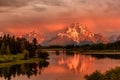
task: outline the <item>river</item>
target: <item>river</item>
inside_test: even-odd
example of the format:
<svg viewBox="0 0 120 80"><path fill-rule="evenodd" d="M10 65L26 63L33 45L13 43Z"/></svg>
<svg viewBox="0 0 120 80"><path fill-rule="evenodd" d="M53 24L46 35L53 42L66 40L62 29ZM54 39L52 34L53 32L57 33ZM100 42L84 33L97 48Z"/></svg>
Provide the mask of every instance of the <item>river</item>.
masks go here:
<svg viewBox="0 0 120 80"><path fill-rule="evenodd" d="M84 76L88 74L88 75L92 73L97 70L103 73L108 70L109 70L118 66L120 66L120 56L117 52L117 54L113 53L114 54L109 54L107 53L106 55L102 54L99 54L102 52L97 52L91 55L89 54L91 53L87 53L86 52L84 56L83 54L85 53L80 53L75 51L48 51L49 55L49 60L48 60L44 62L38 62L25 64L17 65L8 66L4 67L0 67L0 80L85 80L84 77Z"/></svg>

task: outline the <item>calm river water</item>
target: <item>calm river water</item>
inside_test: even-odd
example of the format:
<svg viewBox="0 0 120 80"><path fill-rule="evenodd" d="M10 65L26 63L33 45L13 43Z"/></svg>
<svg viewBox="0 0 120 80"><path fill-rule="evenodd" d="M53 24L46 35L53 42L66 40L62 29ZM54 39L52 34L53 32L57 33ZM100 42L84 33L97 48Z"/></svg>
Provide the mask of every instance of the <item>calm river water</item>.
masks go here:
<svg viewBox="0 0 120 80"><path fill-rule="evenodd" d="M40 62L25 64L9 66L4 67L0 67L0 80L85 80L84 77L85 75L90 74L97 70L103 73L104 72L107 70L111 70L109 69L114 68L117 66L120 66L120 55L118 55L118 52L116 55L110 54L107 53L106 55L96 53L91 55L88 55L91 53L86 53L86 55L83 55L73 51L49 51L49 60L44 62Z"/></svg>

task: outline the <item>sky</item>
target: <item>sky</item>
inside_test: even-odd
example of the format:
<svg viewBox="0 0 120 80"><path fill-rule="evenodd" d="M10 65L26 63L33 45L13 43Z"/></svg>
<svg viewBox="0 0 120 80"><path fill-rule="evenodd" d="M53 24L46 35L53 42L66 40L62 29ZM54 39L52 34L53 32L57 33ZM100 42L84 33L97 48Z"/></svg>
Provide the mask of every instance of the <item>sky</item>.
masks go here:
<svg viewBox="0 0 120 80"><path fill-rule="evenodd" d="M21 34L33 31L34 30L41 33L42 35L46 35L45 36L63 29L72 23L76 23L76 22L81 24L87 26L89 30L94 32L97 33L102 33L105 35L119 34L120 32L120 0L0 0L0 31L3 32L7 32L16 34L19 33Z"/></svg>

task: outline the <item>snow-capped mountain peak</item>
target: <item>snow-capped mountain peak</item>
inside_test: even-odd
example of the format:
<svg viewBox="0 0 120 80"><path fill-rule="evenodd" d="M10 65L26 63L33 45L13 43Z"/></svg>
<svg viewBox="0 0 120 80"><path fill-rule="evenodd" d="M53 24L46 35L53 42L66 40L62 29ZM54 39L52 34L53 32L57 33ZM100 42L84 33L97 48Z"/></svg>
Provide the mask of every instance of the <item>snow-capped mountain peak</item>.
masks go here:
<svg viewBox="0 0 120 80"><path fill-rule="evenodd" d="M34 31L33 31L31 32L30 32L21 36L24 38L25 38L30 42L32 42L33 39L36 38L39 44L40 43L45 39L41 36L41 34Z"/></svg>
<svg viewBox="0 0 120 80"><path fill-rule="evenodd" d="M64 36L65 38L65 36L71 39L72 39L79 44L80 40L84 41L83 40L87 37L90 38L94 36L94 33L93 33L89 31L88 30L86 26L81 26L80 24L77 23L71 24L65 32L62 32L57 35L63 37Z"/></svg>
<svg viewBox="0 0 120 80"><path fill-rule="evenodd" d="M101 34L96 34L89 31L86 26L83 26L78 23L75 23L71 24L71 25L66 28L68 29L65 29L65 31L58 33L58 35L53 38L49 41L48 42L49 45L67 45L71 44L80 45L84 44L99 43L107 43L110 41L108 39Z"/></svg>
<svg viewBox="0 0 120 80"><path fill-rule="evenodd" d="M78 23L75 23L71 24L69 28L76 30L78 33L85 33L83 32L87 31L87 27L85 26L83 26Z"/></svg>
<svg viewBox="0 0 120 80"><path fill-rule="evenodd" d="M3 37L4 36L4 32L0 32L0 37Z"/></svg>

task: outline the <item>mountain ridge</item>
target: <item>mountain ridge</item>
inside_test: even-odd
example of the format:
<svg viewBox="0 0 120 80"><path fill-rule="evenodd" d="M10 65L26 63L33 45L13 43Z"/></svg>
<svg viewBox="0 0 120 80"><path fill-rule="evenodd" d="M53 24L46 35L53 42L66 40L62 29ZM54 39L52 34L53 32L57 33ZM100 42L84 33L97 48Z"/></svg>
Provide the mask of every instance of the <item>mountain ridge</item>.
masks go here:
<svg viewBox="0 0 120 80"><path fill-rule="evenodd" d="M21 38L25 38L30 42L32 42L33 39L36 38L38 42L38 44L41 44L43 46L58 45L62 46L69 45L77 45L92 44L103 43L105 44L111 42L119 41L120 39L120 35L113 35L109 37L105 37L103 34L99 33L100 34L92 32L88 30L87 26L82 25L78 23L73 23L67 26L63 29L58 31L59 32L53 33L51 33L55 35L52 35L52 39L50 35L48 40L46 36L46 38L42 36L40 32L33 31L23 34L20 35L20 34L11 35L13 34L11 32L10 36L20 37ZM3 32L0 32L0 37L2 37L7 34Z"/></svg>
<svg viewBox="0 0 120 80"><path fill-rule="evenodd" d="M32 42L34 38L36 38L39 44L43 42L41 41L44 41L44 39L41 35L41 34L34 31L30 32L21 36L24 38L25 38L30 42Z"/></svg>
<svg viewBox="0 0 120 80"><path fill-rule="evenodd" d="M78 45L86 44L101 43L108 43L109 41L106 37L101 34L97 34L93 33L92 32L88 30L86 26L83 26L78 23L74 23L70 25L69 25L67 29L62 32L60 32L57 34L58 35L54 37L45 44L46 45L67 45L71 44Z"/></svg>

